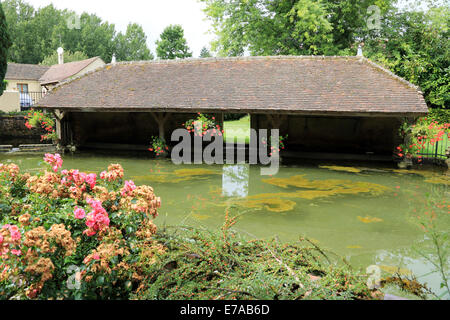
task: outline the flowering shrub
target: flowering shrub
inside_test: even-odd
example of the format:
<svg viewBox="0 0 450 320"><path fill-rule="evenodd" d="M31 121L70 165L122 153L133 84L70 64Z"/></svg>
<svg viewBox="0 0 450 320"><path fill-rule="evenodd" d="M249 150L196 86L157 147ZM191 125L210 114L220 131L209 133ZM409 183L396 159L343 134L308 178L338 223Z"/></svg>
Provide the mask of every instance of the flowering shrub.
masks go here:
<svg viewBox="0 0 450 320"><path fill-rule="evenodd" d="M152 152L153 152L158 156L165 154L167 151L168 153L169 148L166 143L164 139L160 138L161 137L152 136L151 141L151 148L147 149Z"/></svg>
<svg viewBox="0 0 450 320"><path fill-rule="evenodd" d="M152 220L158 216L157 210L161 205L161 201L149 186L136 186L132 180L123 182L124 172L119 164L110 165L99 177L93 173L88 174L77 170L60 170L63 162L59 155L46 154L44 160L49 166L49 170L32 175L20 172L19 166L13 164L5 165L0 163L0 299L127 299L129 295L141 286L143 268L156 261L158 256L165 252L165 248L151 238L157 232Z"/></svg>
<svg viewBox="0 0 450 320"><path fill-rule="evenodd" d="M31 110L25 117L26 121L25 126L29 129L35 128L39 126L46 131L46 134L41 136L41 141L54 141L57 139L57 135L55 129L54 130L55 123L54 119L48 114L40 111Z"/></svg>
<svg viewBox="0 0 450 320"><path fill-rule="evenodd" d="M194 133L195 136L205 136L210 129L212 134L213 135L223 136L224 131L220 125L216 123L215 117L210 117L199 112L196 119L192 119L188 121L183 125L190 133Z"/></svg>
<svg viewBox="0 0 450 320"><path fill-rule="evenodd" d="M285 147L284 140L288 139L288 135L285 136L280 136L279 139L279 147L278 149L273 146L270 146L270 156L274 156L280 153L282 151L280 150L285 150L286 146ZM262 144L263 143L265 146L267 143L267 139L263 138Z"/></svg>
<svg viewBox="0 0 450 320"><path fill-rule="evenodd" d="M405 123L401 128L401 135L406 141L406 143L399 146L396 150L396 155L400 158L410 158L417 157L421 163L422 156L417 154L425 150L428 145L432 146L443 139L446 136L450 138L450 123L440 124L436 121L431 121L426 118L420 118L416 124L410 126Z"/></svg>

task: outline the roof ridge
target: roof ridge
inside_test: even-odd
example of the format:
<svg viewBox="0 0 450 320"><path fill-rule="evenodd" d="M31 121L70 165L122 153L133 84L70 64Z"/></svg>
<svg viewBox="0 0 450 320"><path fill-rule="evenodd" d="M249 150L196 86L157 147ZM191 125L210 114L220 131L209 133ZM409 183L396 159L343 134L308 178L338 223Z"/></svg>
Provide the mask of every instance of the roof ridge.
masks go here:
<svg viewBox="0 0 450 320"><path fill-rule="evenodd" d="M275 56L247 56L225 57L194 58L174 59L160 59L152 60L130 61L124 61L113 63L109 63L106 65L119 65L142 64L165 64L163 63L171 64L182 63L205 62L228 61L241 61L264 60L280 60L303 59L325 60L330 59L350 59L354 60L360 57L354 56L345 56L305 55L279 55Z"/></svg>
<svg viewBox="0 0 450 320"><path fill-rule="evenodd" d="M38 64L31 64L21 63L11 62L7 62L7 64L23 65L30 66L46 67L50 67L49 66Z"/></svg>

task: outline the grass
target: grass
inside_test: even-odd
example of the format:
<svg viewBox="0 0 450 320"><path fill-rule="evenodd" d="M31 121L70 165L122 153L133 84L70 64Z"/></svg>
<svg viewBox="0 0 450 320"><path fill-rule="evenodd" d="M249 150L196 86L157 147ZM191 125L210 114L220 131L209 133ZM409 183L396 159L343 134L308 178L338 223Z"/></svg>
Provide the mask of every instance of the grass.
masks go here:
<svg viewBox="0 0 450 320"><path fill-rule="evenodd" d="M249 144L250 140L250 116L248 115L243 118L239 120L233 121L226 121L224 124L224 132L225 130L224 137L226 143L233 143L236 139L238 143L242 143Z"/></svg>

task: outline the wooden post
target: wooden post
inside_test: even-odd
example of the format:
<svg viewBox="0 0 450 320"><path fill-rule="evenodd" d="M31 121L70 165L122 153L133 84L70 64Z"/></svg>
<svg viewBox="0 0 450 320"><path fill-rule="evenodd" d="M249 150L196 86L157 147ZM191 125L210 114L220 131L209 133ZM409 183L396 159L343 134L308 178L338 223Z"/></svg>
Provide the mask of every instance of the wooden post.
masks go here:
<svg viewBox="0 0 450 320"><path fill-rule="evenodd" d="M159 137L165 141L165 124L172 114L164 112L160 113L151 112L152 117L154 118L158 125L159 133Z"/></svg>
<svg viewBox="0 0 450 320"><path fill-rule="evenodd" d="M57 109L53 112L56 118L56 131L58 140L58 144L60 145L62 141L62 130L61 123L66 113L63 111L59 111L61 110Z"/></svg>

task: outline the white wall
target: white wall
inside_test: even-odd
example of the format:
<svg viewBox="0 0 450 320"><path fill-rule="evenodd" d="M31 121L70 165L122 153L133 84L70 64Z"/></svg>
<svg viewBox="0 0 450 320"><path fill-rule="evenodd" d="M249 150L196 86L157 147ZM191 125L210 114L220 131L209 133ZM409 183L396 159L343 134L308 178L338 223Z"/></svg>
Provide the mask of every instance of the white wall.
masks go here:
<svg viewBox="0 0 450 320"><path fill-rule="evenodd" d="M3 95L1 96L0 97L0 111L7 112L15 112L20 111L20 95L18 91L4 91Z"/></svg>

